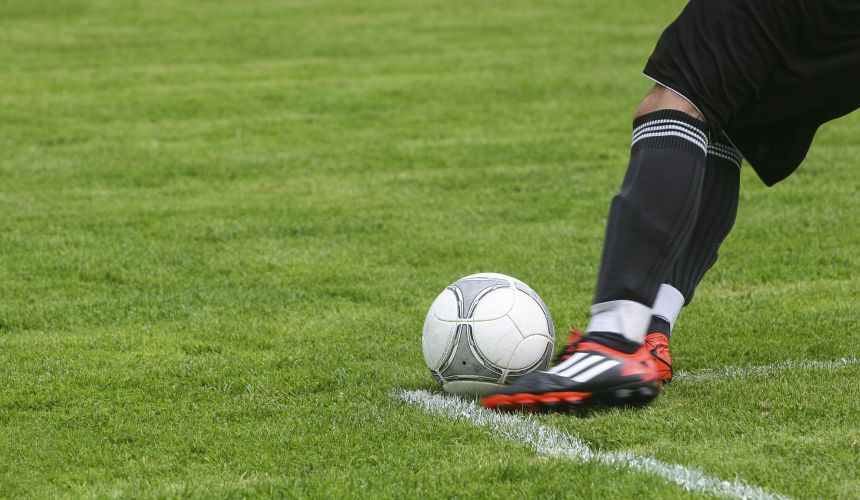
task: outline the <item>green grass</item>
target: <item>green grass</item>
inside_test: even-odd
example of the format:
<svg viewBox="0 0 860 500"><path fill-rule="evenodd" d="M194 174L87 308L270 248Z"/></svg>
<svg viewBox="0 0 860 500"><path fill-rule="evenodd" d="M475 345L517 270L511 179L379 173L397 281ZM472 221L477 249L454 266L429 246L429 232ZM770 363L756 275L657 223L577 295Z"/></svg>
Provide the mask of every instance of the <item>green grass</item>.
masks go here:
<svg viewBox="0 0 860 500"><path fill-rule="evenodd" d="M527 281L547 300L559 331L586 321L608 205L625 169L632 109L650 85L638 75L661 29L678 13L683 2L567 1L188 1L6 0L0 4L0 441L0 497L288 496L293 497L682 497L690 494L655 477L543 457L470 424L437 418L389 397L391 388L434 388L421 356L420 331L426 309L444 285L474 271L499 271ZM827 359L860 354L858 180L857 113L823 127L805 164L795 176L769 190L745 166L739 219L718 263L679 322L672 349L679 370L762 364L791 359ZM797 497L860 497L860 366L830 371L805 370L746 379L674 384L646 411L605 411L585 419L547 415L539 421L579 436L597 448L638 452Z"/></svg>

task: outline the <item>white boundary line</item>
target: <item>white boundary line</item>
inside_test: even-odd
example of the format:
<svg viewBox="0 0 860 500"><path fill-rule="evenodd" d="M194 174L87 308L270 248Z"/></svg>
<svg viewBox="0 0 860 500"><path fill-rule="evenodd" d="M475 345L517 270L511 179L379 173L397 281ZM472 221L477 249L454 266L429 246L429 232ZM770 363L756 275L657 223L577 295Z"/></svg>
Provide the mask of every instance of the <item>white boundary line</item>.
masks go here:
<svg viewBox="0 0 860 500"><path fill-rule="evenodd" d="M539 454L585 462L597 462L614 467L625 468L658 476L687 490L718 496L742 499L781 499L786 497L771 493L757 486L747 484L740 480L728 481L709 476L700 470L679 465L662 462L652 457L635 455L628 451L615 452L595 450L587 443L572 435L551 427L542 425L532 417L523 415L490 411L455 396L436 394L422 390L398 390L391 392L395 397L434 414L454 419L464 419L476 425L487 427L496 435L504 439L527 445Z"/></svg>
<svg viewBox="0 0 860 500"><path fill-rule="evenodd" d="M860 365L860 358L853 356L831 360L787 360L767 365L740 367L730 366L718 369L705 369L678 373L673 376L673 381L685 381L690 382L707 381L728 378L746 378L781 371L811 369L835 369L849 366Z"/></svg>

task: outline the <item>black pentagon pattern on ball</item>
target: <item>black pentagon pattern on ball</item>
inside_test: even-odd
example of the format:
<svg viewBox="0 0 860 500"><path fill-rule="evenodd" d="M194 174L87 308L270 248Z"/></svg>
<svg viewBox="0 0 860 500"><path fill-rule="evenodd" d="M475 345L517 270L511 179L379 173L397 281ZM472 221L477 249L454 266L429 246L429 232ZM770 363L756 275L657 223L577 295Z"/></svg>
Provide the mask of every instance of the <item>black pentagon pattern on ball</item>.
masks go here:
<svg viewBox="0 0 860 500"><path fill-rule="evenodd" d="M484 381L495 383L501 378L502 371L486 365L481 362L481 357L476 351L471 326L463 324L458 326L454 343L456 347L452 351L451 355L440 372L441 376L446 380L467 380Z"/></svg>
<svg viewBox="0 0 860 500"><path fill-rule="evenodd" d="M502 371L486 365L482 361L482 356L477 352L471 326L467 324L460 324L457 328L453 344L455 347L444 364L437 372L430 371L437 380L441 379L445 381L466 380L484 381L495 383L499 381ZM484 277L463 278L448 287L456 296L458 307L458 318L463 319L471 319L479 298L495 289L509 287L510 283L503 279Z"/></svg>
<svg viewBox="0 0 860 500"><path fill-rule="evenodd" d="M502 279L481 277L477 278L462 279L449 286L448 289L452 290L457 297L459 313L460 319L472 319L479 298L496 289L509 287L510 283L506 280Z"/></svg>

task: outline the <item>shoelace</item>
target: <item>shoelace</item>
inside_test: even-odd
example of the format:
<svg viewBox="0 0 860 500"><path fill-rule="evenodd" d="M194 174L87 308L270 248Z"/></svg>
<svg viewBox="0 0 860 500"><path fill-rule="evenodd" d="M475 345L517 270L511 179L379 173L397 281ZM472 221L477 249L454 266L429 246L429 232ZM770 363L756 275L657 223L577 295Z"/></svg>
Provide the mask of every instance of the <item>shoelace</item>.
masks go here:
<svg viewBox="0 0 860 500"><path fill-rule="evenodd" d="M673 370L672 365L659 355L663 351L669 348L666 343L660 342L654 342L653 345L654 347L649 351L655 359L665 365L669 370L670 374L673 374Z"/></svg>

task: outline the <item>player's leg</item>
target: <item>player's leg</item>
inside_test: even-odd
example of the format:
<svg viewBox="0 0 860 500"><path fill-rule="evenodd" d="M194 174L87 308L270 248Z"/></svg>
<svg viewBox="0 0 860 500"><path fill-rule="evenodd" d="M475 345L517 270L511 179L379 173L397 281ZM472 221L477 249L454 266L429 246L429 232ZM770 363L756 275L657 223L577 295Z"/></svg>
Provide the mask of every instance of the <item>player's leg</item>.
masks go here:
<svg viewBox="0 0 860 500"><path fill-rule="evenodd" d="M707 128L694 106L672 91L658 86L640 103L634 123L630 163L619 193L613 198L608 220L599 276L587 332L601 333L604 340L633 349L634 345L642 343L651 317L651 308L660 285L687 244L696 220L704 178L707 143Z"/></svg>
<svg viewBox="0 0 860 500"><path fill-rule="evenodd" d="M587 378L576 371L597 358L585 352L586 338L617 352L640 352L646 350L640 346L651 318L651 312L661 281L666 280L671 266L685 248L696 219L701 193L694 188L703 185L703 155L685 162L680 151L660 150L660 144L646 144L648 151L632 151L631 164L620 193L613 202L588 334L567 352L571 355L564 363L560 375ZM682 13L663 33L645 68L645 75L667 88L643 100L636 121L650 121L656 136L660 133L660 113L666 113L662 100L671 90L692 100L701 115L687 113L680 116L681 127L690 126L704 132L703 115L712 131L729 129L733 134L751 103L766 93L770 80L786 53L795 49L796 35L805 23L808 2L773 2L691 0ZM748 150L760 154L762 141L753 134L738 132ZM798 140L789 157L809 146ZM761 131L767 136L774 128L764 124ZM621 380L607 381L613 373L607 372L606 386ZM764 148L771 157L780 151ZM677 194L686 192L690 198L679 198ZM545 381L544 386L552 386L554 379ZM647 376L645 370L640 373L641 380Z"/></svg>
<svg viewBox="0 0 860 500"><path fill-rule="evenodd" d="M672 378L671 359L668 346L671 331L682 308L692 300L695 290L705 274L716 262L720 246L731 230L737 213L740 169L742 158L740 152L723 136L709 144L706 162L705 178L703 184L702 198L695 227L687 246L673 265L666 281L660 286L652 309L653 315L645 340L646 348L655 356L661 380L667 382Z"/></svg>
<svg viewBox="0 0 860 500"><path fill-rule="evenodd" d="M712 130L729 130L731 138L743 113L762 93L787 52L794 50L797 31L805 22L809 2L778 2L691 0L678 18L663 33L646 66L645 74L662 86L642 102L636 118L630 164L621 189L611 207L591 321L586 335L567 351L564 361L546 372L533 372L484 400L485 406L546 408L556 405L568 407L584 401L604 400L614 404L633 397L643 404L656 395L658 374L654 360L642 344L659 287L686 246L695 225L702 196L707 140L703 115ZM754 137L738 147L758 153L763 142ZM675 100L675 105L667 105L663 100ZM769 133L771 128L764 124L762 130ZM752 134L737 134L747 140ZM679 96L690 98L695 106Z"/></svg>
<svg viewBox="0 0 860 500"><path fill-rule="evenodd" d="M586 334L563 361L546 372L533 372L484 400L484 405L493 408L526 407L547 408L556 406L567 407L595 402L610 404L646 404L656 396L659 386L656 364L650 353L642 345L651 316L651 308L659 287L690 238L700 203L708 141L705 125L695 107L674 92L658 86L641 103L634 119L630 161L620 189L611 204L591 320Z"/></svg>
<svg viewBox="0 0 860 500"><path fill-rule="evenodd" d="M680 111L700 121L705 121L701 113L693 104L680 94L661 85L657 84L640 102L634 114L634 119L638 118L653 112L668 110L673 110Z"/></svg>

